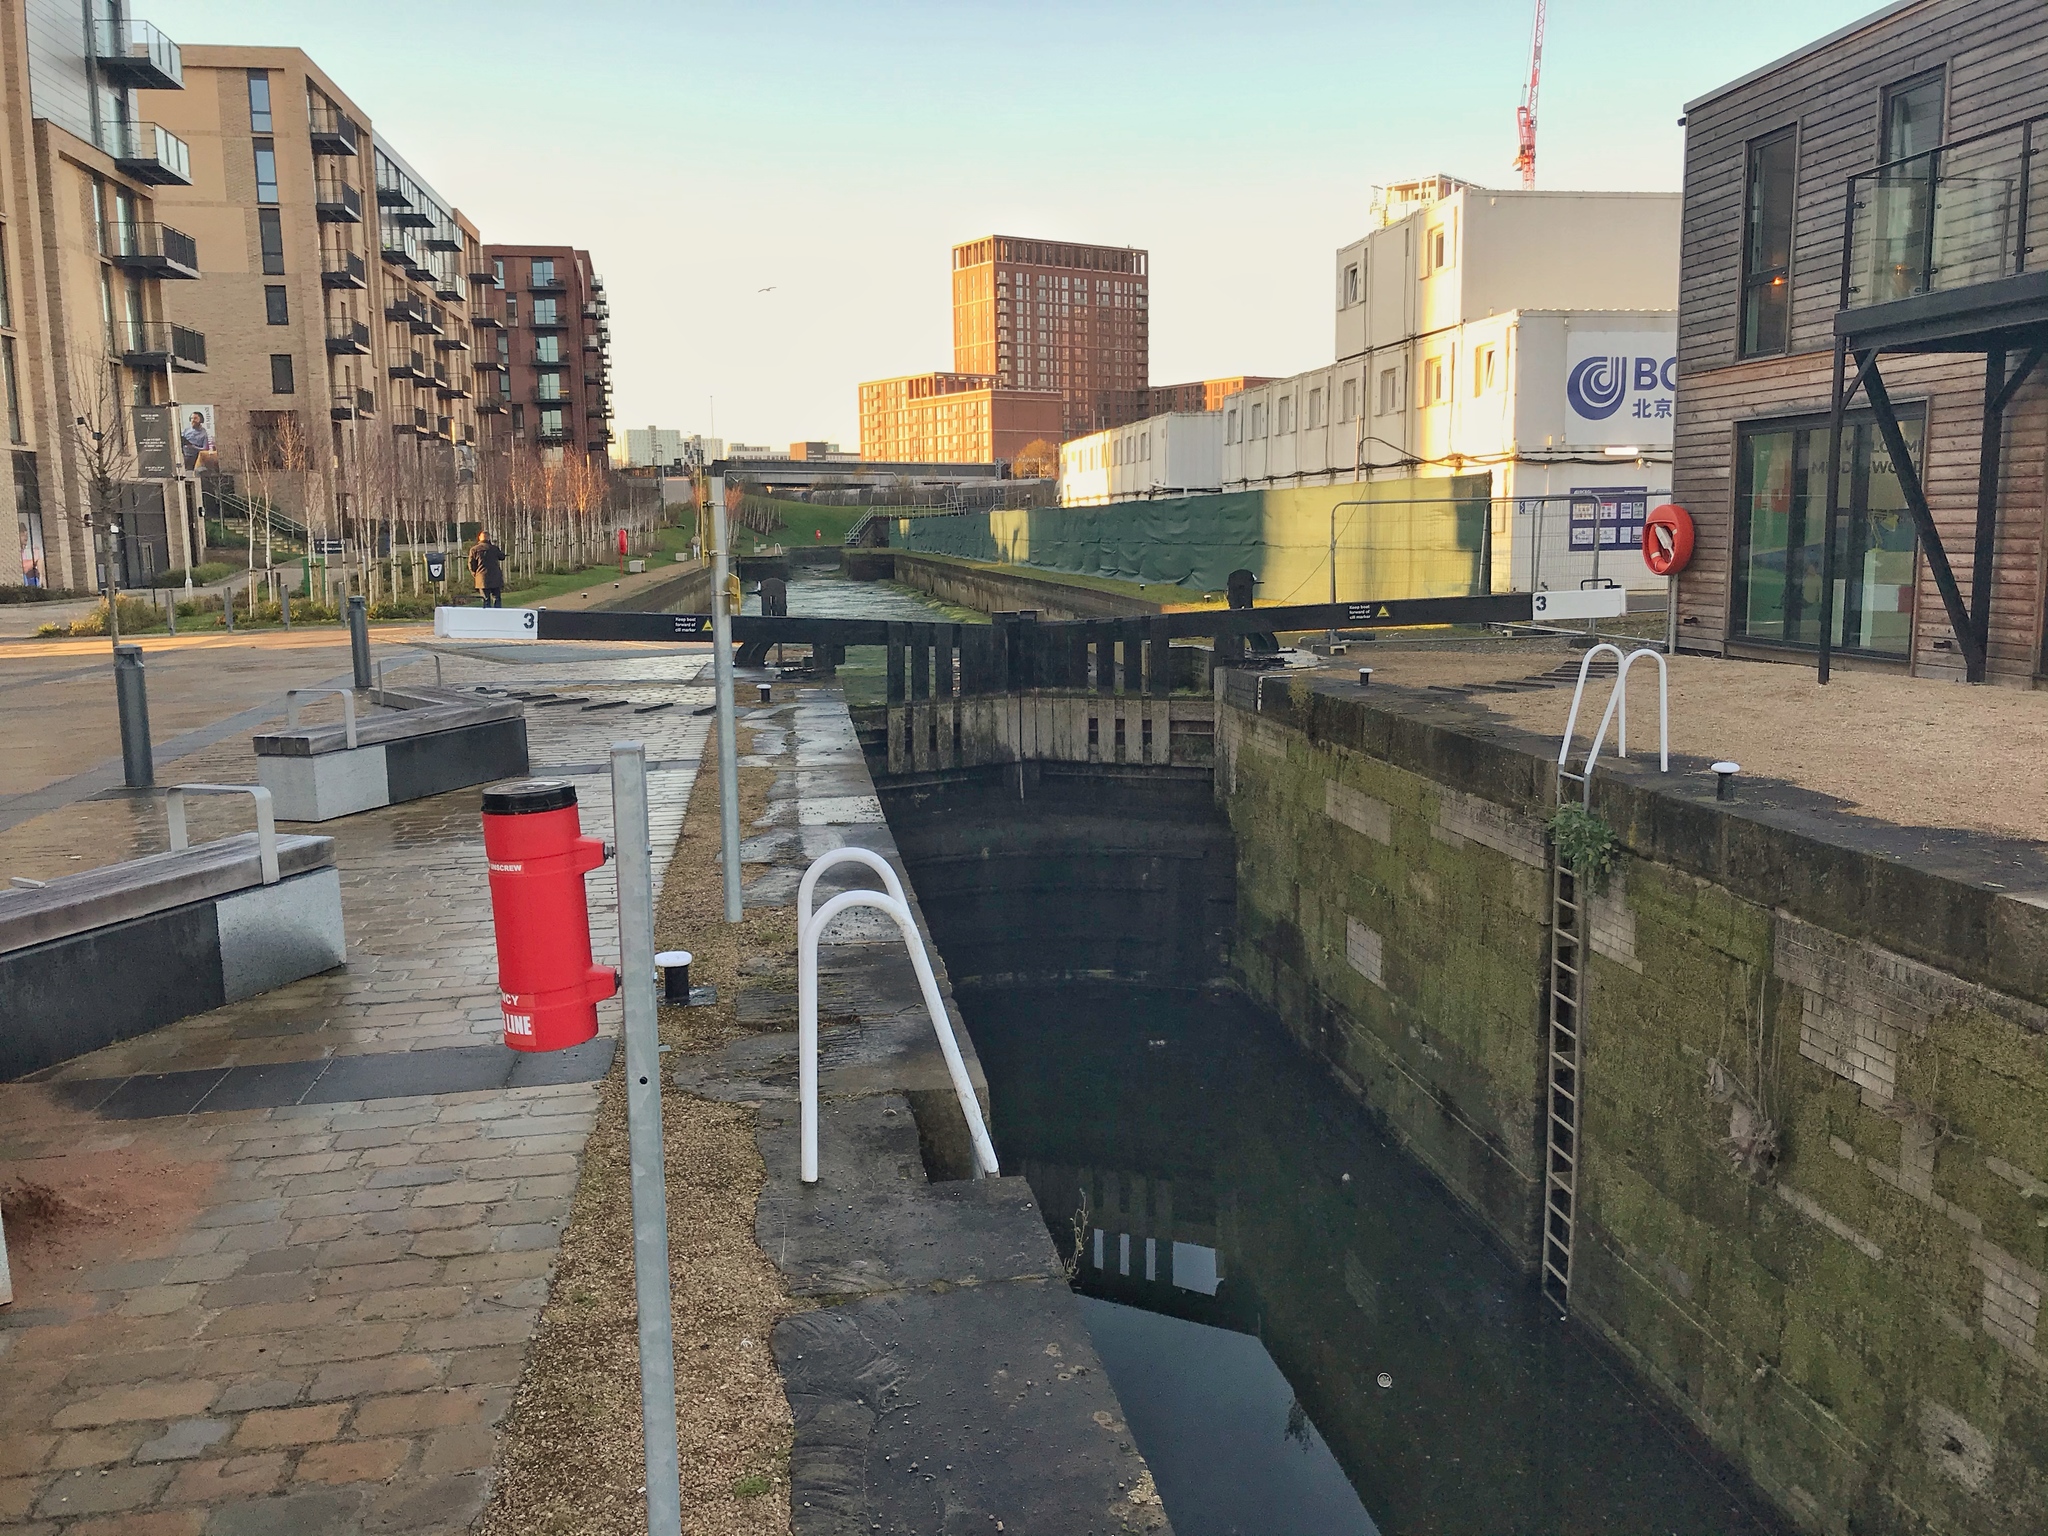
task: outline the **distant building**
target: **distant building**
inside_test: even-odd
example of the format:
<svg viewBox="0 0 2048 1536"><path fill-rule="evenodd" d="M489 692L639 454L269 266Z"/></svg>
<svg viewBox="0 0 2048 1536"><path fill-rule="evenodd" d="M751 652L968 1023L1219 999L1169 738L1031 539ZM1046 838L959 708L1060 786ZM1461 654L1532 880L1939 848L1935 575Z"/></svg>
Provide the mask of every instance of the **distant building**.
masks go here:
<svg viewBox="0 0 2048 1536"><path fill-rule="evenodd" d="M1331 366L1249 388L1224 402L1222 486L1227 490L1491 472L1491 570L1495 588L1575 585L1590 577L1597 547L1602 578L1658 587L1637 551L1646 510L1670 494L1680 199L1675 194L1500 191L1438 177L1386 189L1376 230L1336 253L1333 294L1337 361Z"/></svg>
<svg viewBox="0 0 2048 1536"><path fill-rule="evenodd" d="M1203 380L1179 384L1150 386L1148 414L1220 410L1225 399L1247 388L1272 382L1270 376L1238 376Z"/></svg>
<svg viewBox="0 0 2048 1536"><path fill-rule="evenodd" d="M1061 505L1095 505L1140 498L1216 491L1221 484L1222 416L1220 411L1162 413L1125 426L1067 441L1060 448L1059 501Z"/></svg>
<svg viewBox="0 0 2048 1536"><path fill-rule="evenodd" d="M505 330L495 339L500 367L494 381L508 415L511 445L594 454L607 454L612 437L609 305L602 278L593 271L590 253L566 245L486 245L484 256L503 295Z"/></svg>
<svg viewBox="0 0 2048 1536"><path fill-rule="evenodd" d="M1149 257L1143 250L991 235L953 247L954 370L989 377L996 389L1059 392L1064 402L1062 430L1050 435L1056 441L1136 420L1149 412Z"/></svg>
<svg viewBox="0 0 2048 1536"><path fill-rule="evenodd" d="M651 425L644 428L627 428L625 435L625 463L631 467L668 466L685 462L687 438L680 430L659 428Z"/></svg>
<svg viewBox="0 0 2048 1536"><path fill-rule="evenodd" d="M929 373L865 382L860 387L861 459L878 461L976 464L1012 461L1033 442L1057 443L1061 439L1065 403L1058 391L1003 388L985 374Z"/></svg>
<svg viewBox="0 0 2048 1536"><path fill-rule="evenodd" d="M860 454L843 452L837 443L818 441L805 441L789 444L789 457L795 460L816 461L860 462Z"/></svg>

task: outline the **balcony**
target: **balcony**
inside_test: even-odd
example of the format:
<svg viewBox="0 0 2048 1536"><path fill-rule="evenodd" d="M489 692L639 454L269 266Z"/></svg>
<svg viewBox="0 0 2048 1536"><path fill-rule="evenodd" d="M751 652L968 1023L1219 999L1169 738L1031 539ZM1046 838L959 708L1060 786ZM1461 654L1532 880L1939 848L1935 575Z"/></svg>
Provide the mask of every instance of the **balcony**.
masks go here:
<svg viewBox="0 0 2048 1536"><path fill-rule="evenodd" d="M437 351L448 352L468 352L470 345L459 324L455 324L446 334L437 336L434 344Z"/></svg>
<svg viewBox="0 0 2048 1536"><path fill-rule="evenodd" d="M400 409L393 413L392 425L394 430L401 433L430 436L429 413L426 409L414 407L410 410Z"/></svg>
<svg viewBox="0 0 2048 1536"><path fill-rule="evenodd" d="M336 179L322 178L316 185L315 211L318 220L327 223L361 223L363 215L363 203L360 191Z"/></svg>
<svg viewBox="0 0 2048 1536"><path fill-rule="evenodd" d="M496 414L503 413L506 407L503 402L494 396L487 394L482 396L476 401L475 409L482 414Z"/></svg>
<svg viewBox="0 0 2048 1536"><path fill-rule="evenodd" d="M119 86L141 90L182 89L183 83L180 47L147 21L104 15L92 22L93 52L102 75Z"/></svg>
<svg viewBox="0 0 2048 1536"><path fill-rule="evenodd" d="M480 309L472 311L469 322L473 327L485 329L504 329L503 317L489 309Z"/></svg>
<svg viewBox="0 0 2048 1536"><path fill-rule="evenodd" d="M170 372L206 372L208 367L204 333L165 322L127 322L116 326L121 358L125 365L136 368L164 369Z"/></svg>
<svg viewBox="0 0 2048 1536"><path fill-rule="evenodd" d="M464 302L467 297L467 289L463 279L459 274L444 271L437 273L433 280L433 288L438 298L451 302Z"/></svg>
<svg viewBox="0 0 2048 1536"><path fill-rule="evenodd" d="M436 393L442 399L468 399L470 395L470 376L466 373L451 373L447 378L437 381Z"/></svg>
<svg viewBox="0 0 2048 1536"><path fill-rule="evenodd" d="M552 393L537 389L531 398L534 404L542 409L567 407L573 404L573 399L567 392L559 391Z"/></svg>
<svg viewBox="0 0 2048 1536"><path fill-rule="evenodd" d="M395 380L429 384L434 381L423 352L413 351L395 358L388 366L388 376Z"/></svg>
<svg viewBox="0 0 2048 1536"><path fill-rule="evenodd" d="M331 322L326 341L326 347L329 355L369 355L371 348L371 333L366 323L345 318Z"/></svg>
<svg viewBox="0 0 2048 1536"><path fill-rule="evenodd" d="M200 277L196 244L193 238L169 226L154 222L109 222L103 229L104 247L115 265L121 269L159 278L194 279Z"/></svg>
<svg viewBox="0 0 2048 1536"><path fill-rule="evenodd" d="M417 332L427 323L427 310L423 302L412 294L400 292L387 307L385 312L387 320L409 324Z"/></svg>
<svg viewBox="0 0 2048 1536"><path fill-rule="evenodd" d="M601 404L592 404L586 408L586 417L595 420L602 420L608 415L608 408Z"/></svg>
<svg viewBox="0 0 2048 1536"><path fill-rule="evenodd" d="M383 262L402 269L408 267L415 259L411 251L406 248L401 237L394 231L387 231L382 235L381 254Z"/></svg>
<svg viewBox="0 0 2048 1536"><path fill-rule="evenodd" d="M587 351L604 351L605 340L596 334L586 334L583 343L583 348Z"/></svg>
<svg viewBox="0 0 2048 1536"><path fill-rule="evenodd" d="M356 156L359 152L359 134L357 126L346 114L333 107L322 106L309 109L309 127L313 153L317 156Z"/></svg>
<svg viewBox="0 0 2048 1536"><path fill-rule="evenodd" d="M446 313L439 305L425 306L423 318L412 321L411 328L415 335L430 335L438 337L445 334L445 325Z"/></svg>
<svg viewBox="0 0 2048 1536"><path fill-rule="evenodd" d="M484 355L476 358L472 361L471 368L473 372L500 372L505 371L505 365L493 355Z"/></svg>
<svg viewBox="0 0 2048 1536"><path fill-rule="evenodd" d="M108 153L123 174L149 185L191 185L188 147L184 141L154 123L110 122L101 124L100 147Z"/></svg>
<svg viewBox="0 0 2048 1536"><path fill-rule="evenodd" d="M322 285L329 289L352 290L367 290L367 266L363 257L353 252L323 252L322 265Z"/></svg>
<svg viewBox="0 0 2048 1536"><path fill-rule="evenodd" d="M374 415L375 401L374 393L367 389L341 389L333 391L331 416L336 420L364 419Z"/></svg>
<svg viewBox="0 0 2048 1536"><path fill-rule="evenodd" d="M574 440L566 427L543 427L536 430L535 439L537 443L550 446L559 446L571 443Z"/></svg>
<svg viewBox="0 0 2048 1536"><path fill-rule="evenodd" d="M559 372L566 370L568 366L568 361L559 355L551 356L537 350L531 359L533 367L537 370Z"/></svg>
<svg viewBox="0 0 2048 1536"><path fill-rule="evenodd" d="M535 270L530 277L529 287L531 292L538 294L558 294L566 291L567 285L566 280L556 272Z"/></svg>
<svg viewBox="0 0 2048 1536"><path fill-rule="evenodd" d="M2036 244L2048 230L2048 164L2036 163L2048 148L2048 115L1945 144L1850 178L1845 214L1847 255L1835 331L1856 345L1908 350L1973 350L2048 319L2048 264L2036 258Z"/></svg>
<svg viewBox="0 0 2048 1536"><path fill-rule="evenodd" d="M431 229L436 221L433 214L421 209L407 205L396 208L390 215L391 221L402 227L420 229Z"/></svg>
<svg viewBox="0 0 2048 1536"><path fill-rule="evenodd" d="M536 331L558 331L566 328L566 321L558 314L538 310L530 315L527 322L529 328Z"/></svg>
<svg viewBox="0 0 2048 1536"><path fill-rule="evenodd" d="M377 201L380 208L399 209L409 209L413 207L413 197L398 181L387 181L380 178L377 187Z"/></svg>
<svg viewBox="0 0 2048 1536"><path fill-rule="evenodd" d="M429 250L442 253L460 252L463 247L459 234L450 226L443 225L435 228L423 243Z"/></svg>

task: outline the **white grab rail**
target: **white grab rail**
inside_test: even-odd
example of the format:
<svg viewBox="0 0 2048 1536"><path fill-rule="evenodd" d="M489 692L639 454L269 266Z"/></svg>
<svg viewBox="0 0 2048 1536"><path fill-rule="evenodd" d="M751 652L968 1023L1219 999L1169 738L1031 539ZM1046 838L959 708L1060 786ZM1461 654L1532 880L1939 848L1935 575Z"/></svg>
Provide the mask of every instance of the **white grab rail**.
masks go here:
<svg viewBox="0 0 2048 1536"><path fill-rule="evenodd" d="M272 797L267 787L194 783L174 786L165 792L170 850L183 850L190 846L184 798L187 793L223 795L244 794L254 797L261 878L264 885L278 884L281 878L277 849Z"/></svg>
<svg viewBox="0 0 2048 1536"><path fill-rule="evenodd" d="M306 687L289 689L286 694L287 729L297 729L301 699L337 694L343 699L345 724L345 738L347 747L354 750L358 745L356 707L353 689L335 687Z"/></svg>
<svg viewBox="0 0 2048 1536"><path fill-rule="evenodd" d="M801 930L799 945L799 1025L801 1134L800 1177L805 1185L818 1182L818 944L821 934L841 912L860 905L881 910L894 920L906 944L956 1094L966 1120L977 1159L977 1177L999 1177L998 1162L923 943L906 904L894 896L868 890L853 890L832 897Z"/></svg>
<svg viewBox="0 0 2048 1536"><path fill-rule="evenodd" d="M1614 644L1603 642L1589 648L1583 658L1567 723L1560 745L1557 767L1560 778L1572 778L1583 782L1585 798L1590 800L1592 772L1611 721L1617 725L1617 756L1627 757L1627 681L1630 668L1645 656L1655 661L1659 672L1659 771L1669 773L1668 730L1668 665L1662 653L1644 646L1624 655ZM1618 670L1605 710L1589 744L1586 759L1577 772L1570 770L1569 761L1576 723L1593 659L1602 651L1615 655Z"/></svg>
<svg viewBox="0 0 2048 1536"><path fill-rule="evenodd" d="M810 925L815 888L825 870L839 864L858 863L880 874L889 895L908 906L905 892L893 866L882 856L866 848L848 846L827 852L814 861L803 876L800 884L797 903L800 938Z"/></svg>

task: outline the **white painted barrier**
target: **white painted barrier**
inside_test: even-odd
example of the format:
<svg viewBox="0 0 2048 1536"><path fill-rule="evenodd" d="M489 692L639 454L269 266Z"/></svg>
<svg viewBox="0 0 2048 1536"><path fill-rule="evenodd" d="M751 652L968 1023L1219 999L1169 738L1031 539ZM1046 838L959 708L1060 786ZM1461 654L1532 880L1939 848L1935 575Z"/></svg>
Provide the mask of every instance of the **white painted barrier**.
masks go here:
<svg viewBox="0 0 2048 1536"><path fill-rule="evenodd" d="M1627 608L1627 592L1619 587L1594 588L1539 591L1532 594L1532 619L1539 624L1624 616Z"/></svg>
<svg viewBox="0 0 2048 1536"><path fill-rule="evenodd" d="M537 609L519 608L436 607L433 630L437 638L467 640L529 640L537 638Z"/></svg>

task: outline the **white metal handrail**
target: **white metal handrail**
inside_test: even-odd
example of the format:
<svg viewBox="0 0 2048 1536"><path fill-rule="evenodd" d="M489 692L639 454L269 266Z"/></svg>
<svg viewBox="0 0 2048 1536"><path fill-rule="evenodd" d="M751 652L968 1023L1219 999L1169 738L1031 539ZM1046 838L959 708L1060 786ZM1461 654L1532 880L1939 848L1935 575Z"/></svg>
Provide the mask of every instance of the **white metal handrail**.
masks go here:
<svg viewBox="0 0 2048 1536"><path fill-rule="evenodd" d="M307 698L330 695L339 695L343 701L346 746L351 749L357 748L358 742L355 697L352 689L337 687L306 687L290 689L286 693L287 729L296 729L299 722L299 709L301 701Z"/></svg>
<svg viewBox="0 0 2048 1536"><path fill-rule="evenodd" d="M818 1182L818 939L839 913L859 905L876 908L893 918L904 940L975 1150L978 1177L999 1177L999 1165L925 948L906 904L894 896L868 890L854 890L831 897L801 931L799 945L799 1027L801 1135L800 1178L805 1185Z"/></svg>
<svg viewBox="0 0 2048 1536"><path fill-rule="evenodd" d="M262 884L278 884L281 878L278 856L272 797L269 789L259 786L192 783L174 786L167 790L166 803L170 850L179 852L189 847L189 839L184 798L185 794L249 795L255 799L258 844Z"/></svg>
<svg viewBox="0 0 2048 1536"><path fill-rule="evenodd" d="M376 662L375 669L376 692L380 695L385 691L385 672L389 666L402 667L423 664L430 656L435 669L435 686L438 690L444 686L442 659L440 653L432 652L427 656L417 656L393 663L381 658Z"/></svg>
<svg viewBox="0 0 2048 1536"><path fill-rule="evenodd" d="M1617 724L1617 756L1627 757L1627 681L1630 668L1645 656L1655 661L1659 672L1659 771L1669 773L1668 732L1668 665L1662 653L1644 646L1624 656L1617 646L1604 642L1589 648L1583 658L1567 724L1561 740L1557 768L1560 777L1583 781L1586 798L1590 798L1591 776L1610 723ZM1589 742L1586 759L1577 772L1570 770L1569 761L1576 724L1593 658L1603 651L1613 654L1618 665L1615 681L1598 727Z"/></svg>
<svg viewBox="0 0 2048 1536"><path fill-rule="evenodd" d="M801 880L797 899L799 939L810 925L815 889L820 878L827 869L840 864L858 863L880 874L889 895L907 906L907 899L902 885L893 866L879 854L866 848L847 846L827 852L812 862Z"/></svg>

